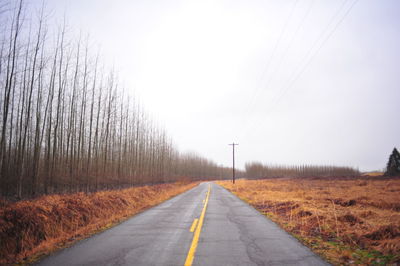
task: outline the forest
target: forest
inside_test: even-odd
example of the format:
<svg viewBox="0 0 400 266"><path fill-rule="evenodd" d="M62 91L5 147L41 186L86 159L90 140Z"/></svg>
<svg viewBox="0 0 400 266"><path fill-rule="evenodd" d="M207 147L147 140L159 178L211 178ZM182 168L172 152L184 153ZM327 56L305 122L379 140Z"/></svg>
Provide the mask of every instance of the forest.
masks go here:
<svg viewBox="0 0 400 266"><path fill-rule="evenodd" d="M116 70L104 64L99 50L93 49L93 44L88 36L82 33L76 35L65 20L61 23L54 26L44 6L34 14L27 11L27 3L20 1L0 1L0 196L18 199L46 194L59 193L86 192L184 180L226 179L231 177L231 169L220 165L195 153L183 153L178 150L171 137L151 117L137 98L133 96L120 79ZM299 166L272 166L250 161L245 167L245 174L239 170L238 176L250 178L324 176L356 176L360 174L358 170L348 167L303 165Z"/></svg>
<svg viewBox="0 0 400 266"><path fill-rule="evenodd" d="M299 178L310 177L355 177L360 176L359 170L351 167L342 166L316 165L270 165L257 162L249 162L251 163L246 163L245 168L246 177L250 179L276 178L283 177Z"/></svg>
<svg viewBox="0 0 400 266"><path fill-rule="evenodd" d="M65 22L55 26L51 25L44 7L35 14L28 14L24 1L14 2L0 2L0 109L0 182L1 194L6 197L32 197L43 194L83 191L95 191L103 189L118 188L143 184L169 182L185 178L195 179L222 178L230 176L230 170L200 156L192 153L180 153L164 129L158 126L135 97L131 96L121 84L117 72L103 64L99 51L93 52L89 38L81 34L76 38Z"/></svg>

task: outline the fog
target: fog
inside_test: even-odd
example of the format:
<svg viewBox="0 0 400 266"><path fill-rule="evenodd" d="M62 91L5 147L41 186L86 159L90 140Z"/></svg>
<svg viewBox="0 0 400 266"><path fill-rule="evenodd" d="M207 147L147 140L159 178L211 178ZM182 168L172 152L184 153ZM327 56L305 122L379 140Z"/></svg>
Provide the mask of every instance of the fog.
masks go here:
<svg viewBox="0 0 400 266"><path fill-rule="evenodd" d="M113 66L125 88L139 98L144 107L167 131L181 151L194 151L225 166L231 165L232 142L239 143L236 147L236 164L243 169L245 162L256 161L273 164L323 164L359 167L363 171L383 169L394 146L400 147L399 101L400 97L399 53L400 41L400 3L396 1L351 0L337 1L170 1L88 0L82 1L59 0L44 2L55 25L66 19L71 34L89 34L93 50L99 50L107 65ZM41 1L31 1L29 7L33 12L41 6Z"/></svg>

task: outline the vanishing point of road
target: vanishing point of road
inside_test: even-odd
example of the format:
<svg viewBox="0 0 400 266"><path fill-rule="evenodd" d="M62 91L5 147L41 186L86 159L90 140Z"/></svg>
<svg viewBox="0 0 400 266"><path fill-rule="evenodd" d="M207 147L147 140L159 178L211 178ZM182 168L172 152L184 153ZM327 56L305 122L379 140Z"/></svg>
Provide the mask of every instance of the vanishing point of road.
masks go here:
<svg viewBox="0 0 400 266"><path fill-rule="evenodd" d="M71 247L60 251L40 261L37 265L175 265L275 265L329 265L319 257L256 210L223 188L213 183L201 183L200 185L161 204L137 215L108 230L81 241Z"/></svg>

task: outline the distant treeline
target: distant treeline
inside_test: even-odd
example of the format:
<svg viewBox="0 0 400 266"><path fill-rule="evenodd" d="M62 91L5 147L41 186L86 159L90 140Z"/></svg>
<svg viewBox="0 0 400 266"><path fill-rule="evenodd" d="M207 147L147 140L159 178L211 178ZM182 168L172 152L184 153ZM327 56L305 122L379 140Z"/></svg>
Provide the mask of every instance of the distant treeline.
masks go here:
<svg viewBox="0 0 400 266"><path fill-rule="evenodd" d="M221 167L210 161L194 154L180 154L162 128L158 127L146 113L136 99L128 95L118 81L117 75L101 64L99 56L94 56L88 40L82 37L73 38L65 24L59 25L57 30L50 26L44 10L40 10L36 13L27 11L23 1L0 1L0 182L0 192L2 196L19 198L50 193L84 191L95 191L101 189L124 187L147 183L169 182L187 178L193 179L222 178L230 176L230 169Z"/></svg>
<svg viewBox="0 0 400 266"><path fill-rule="evenodd" d="M245 169L246 177L252 179L270 178L289 177L336 177L353 176L357 176L361 173L356 169L349 167L327 166L300 165L284 166L273 166L260 163L256 162L252 162L245 165Z"/></svg>

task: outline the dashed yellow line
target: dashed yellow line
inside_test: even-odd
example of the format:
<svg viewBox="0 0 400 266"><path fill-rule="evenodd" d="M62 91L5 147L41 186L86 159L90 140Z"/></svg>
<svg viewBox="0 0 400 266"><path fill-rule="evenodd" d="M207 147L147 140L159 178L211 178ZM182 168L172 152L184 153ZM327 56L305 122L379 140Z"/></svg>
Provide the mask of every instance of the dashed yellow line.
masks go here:
<svg viewBox="0 0 400 266"><path fill-rule="evenodd" d="M195 229L198 221L199 219L196 218L196 220L195 218L190 229L190 232L194 232Z"/></svg>
<svg viewBox="0 0 400 266"><path fill-rule="evenodd" d="M209 185L207 194L202 212L198 221L198 224L194 233L192 243L185 261L185 266L191 266L193 262L195 253L196 251L200 235L204 219L206 210L208 203L209 198L211 189L211 185Z"/></svg>

